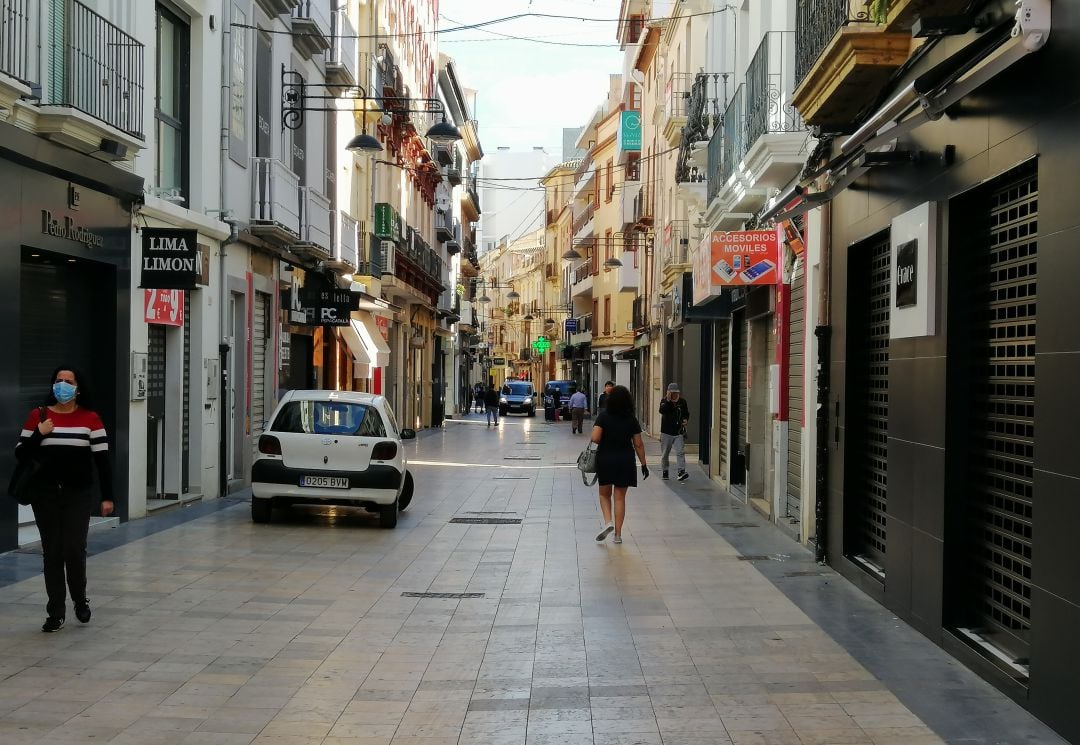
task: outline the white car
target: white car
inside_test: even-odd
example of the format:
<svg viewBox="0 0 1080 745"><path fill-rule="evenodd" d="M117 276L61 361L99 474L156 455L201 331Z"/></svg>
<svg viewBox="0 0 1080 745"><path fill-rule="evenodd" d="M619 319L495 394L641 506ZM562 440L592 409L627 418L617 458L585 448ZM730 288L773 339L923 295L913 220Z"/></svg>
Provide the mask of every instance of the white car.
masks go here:
<svg viewBox="0 0 1080 745"><path fill-rule="evenodd" d="M415 439L415 430L400 428L385 397L366 393L319 390L293 390L284 395L258 442L258 452L252 467L252 519L256 522L270 522L274 505L307 504L356 505L378 514L383 528L395 528L399 510L405 509L412 500L413 480L407 469L407 460L401 440Z"/></svg>

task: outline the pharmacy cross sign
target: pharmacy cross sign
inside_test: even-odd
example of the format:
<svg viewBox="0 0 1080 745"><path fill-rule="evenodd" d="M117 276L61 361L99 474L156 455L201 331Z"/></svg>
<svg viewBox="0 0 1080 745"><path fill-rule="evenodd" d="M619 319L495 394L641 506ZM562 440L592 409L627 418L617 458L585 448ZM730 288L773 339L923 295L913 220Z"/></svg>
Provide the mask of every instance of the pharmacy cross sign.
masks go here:
<svg viewBox="0 0 1080 745"><path fill-rule="evenodd" d="M551 342L545 337L541 336L533 342L531 346L536 353L542 355L548 352L551 346Z"/></svg>

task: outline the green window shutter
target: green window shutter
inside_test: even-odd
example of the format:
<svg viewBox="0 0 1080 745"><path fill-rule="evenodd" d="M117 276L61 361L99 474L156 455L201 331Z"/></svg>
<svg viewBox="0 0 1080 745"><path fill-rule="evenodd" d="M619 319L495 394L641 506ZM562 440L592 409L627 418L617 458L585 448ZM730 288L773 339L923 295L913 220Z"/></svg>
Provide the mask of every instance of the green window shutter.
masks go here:
<svg viewBox="0 0 1080 745"><path fill-rule="evenodd" d="M67 72L66 68L67 46L67 6L68 0L47 0L49 12L47 60L47 89L45 93L45 98L48 103L57 104L64 103Z"/></svg>

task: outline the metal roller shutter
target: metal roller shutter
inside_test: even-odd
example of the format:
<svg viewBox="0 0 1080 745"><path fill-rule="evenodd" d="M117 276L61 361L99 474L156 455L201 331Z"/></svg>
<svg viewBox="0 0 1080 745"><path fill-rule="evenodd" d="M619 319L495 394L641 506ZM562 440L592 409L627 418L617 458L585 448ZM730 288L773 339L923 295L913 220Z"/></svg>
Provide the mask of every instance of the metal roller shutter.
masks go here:
<svg viewBox="0 0 1080 745"><path fill-rule="evenodd" d="M748 440L747 424L748 420L748 402L749 384L748 378L749 342L749 331L744 316L740 314L737 321L740 325L738 332L739 341L738 348L738 425L737 432L738 440L737 444L739 449L743 449Z"/></svg>
<svg viewBox="0 0 1080 745"><path fill-rule="evenodd" d="M1027 658L1030 628L1034 422L1038 182L1034 166L1009 175L989 195L989 253L983 297L988 304L982 326L975 331L980 355L973 363L971 387L975 415L968 452L978 455L969 459L969 514L975 522L978 554L970 558L976 563L977 615L984 634L1019 659Z"/></svg>
<svg viewBox="0 0 1080 745"><path fill-rule="evenodd" d="M729 461L730 433L729 418L730 414L729 410L730 360L729 346L730 342L730 326L728 322L721 321L718 325L719 329L716 356L718 362L717 367L719 374L718 416L719 430L719 462L718 473L726 474Z"/></svg>
<svg viewBox="0 0 1080 745"><path fill-rule="evenodd" d="M849 305L849 369L854 385L848 405L849 417L853 424L847 443L850 479L846 489L851 519L849 552L869 565L882 577L886 551L887 529L887 474L891 257L889 234L885 233L852 249L851 283L860 283L861 291L853 297L856 301Z"/></svg>
<svg viewBox="0 0 1080 745"><path fill-rule="evenodd" d="M182 442L182 492L187 494L190 490L190 442L191 372L191 292L184 292L183 354L183 371Z"/></svg>
<svg viewBox="0 0 1080 745"><path fill-rule="evenodd" d="M257 451L259 435L261 435L265 416L266 338L268 325L267 318L269 299L265 293L256 292L254 297L252 339L252 368L251 425L253 450Z"/></svg>
<svg viewBox="0 0 1080 745"><path fill-rule="evenodd" d="M802 491L802 465L801 456L804 398L803 378L804 374L805 294L805 272L800 259L791 285L789 326L788 431L787 486L786 517L800 520Z"/></svg>

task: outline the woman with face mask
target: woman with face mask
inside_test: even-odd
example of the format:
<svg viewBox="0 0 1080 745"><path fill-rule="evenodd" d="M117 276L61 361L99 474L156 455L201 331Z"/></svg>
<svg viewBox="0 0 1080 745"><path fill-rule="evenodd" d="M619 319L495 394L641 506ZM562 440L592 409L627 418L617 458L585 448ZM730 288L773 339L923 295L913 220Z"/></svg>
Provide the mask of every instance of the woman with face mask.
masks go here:
<svg viewBox="0 0 1080 745"><path fill-rule="evenodd" d="M86 548L90 514L94 511L93 468L96 464L100 494L100 514L105 517L113 513L112 485L107 436L100 417L88 407L85 388L80 385L81 376L71 365L62 365L54 371L46 405L32 410L23 426L15 453L19 461L33 457L42 464L32 483L32 507L40 534L44 561L44 575L48 599L46 620L42 628L44 632L58 632L65 623L68 591L73 602L76 618L83 623L90 622L91 612L86 592Z"/></svg>

